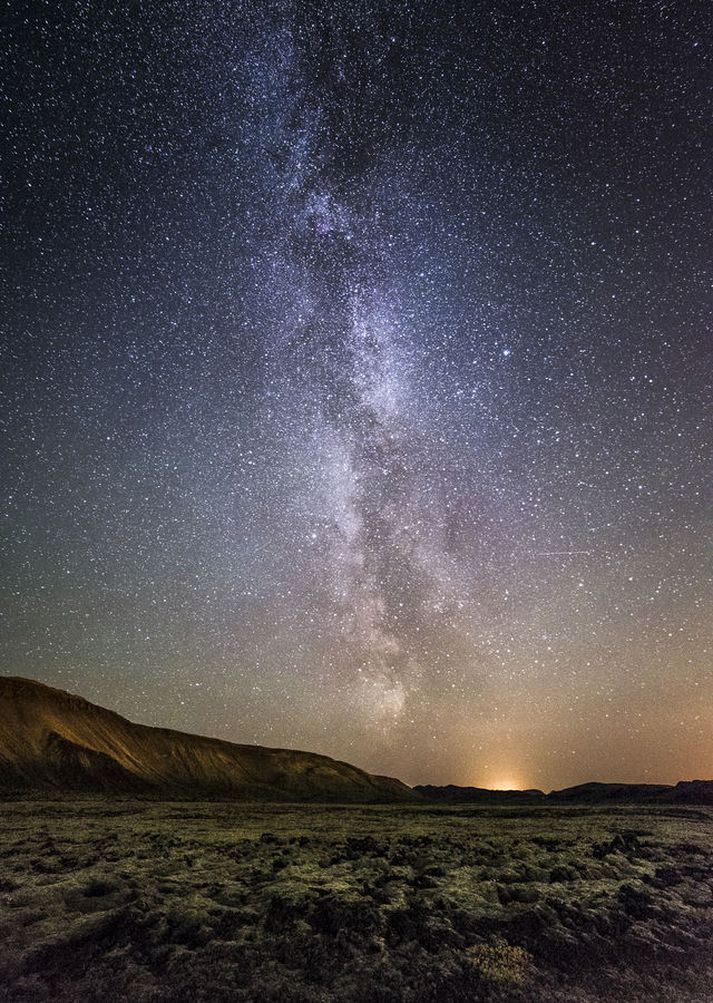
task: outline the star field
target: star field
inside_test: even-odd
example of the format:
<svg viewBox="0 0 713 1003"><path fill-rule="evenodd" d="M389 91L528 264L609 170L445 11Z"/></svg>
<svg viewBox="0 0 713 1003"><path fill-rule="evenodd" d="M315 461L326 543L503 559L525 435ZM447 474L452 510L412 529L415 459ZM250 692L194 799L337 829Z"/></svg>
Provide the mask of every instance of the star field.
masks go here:
<svg viewBox="0 0 713 1003"><path fill-rule="evenodd" d="M68 688L137 720L242 741L312 749L412 782L552 787L589 780L672 780L713 775L713 369L711 252L713 115L710 9L699 3L323 3L214 0L98 5L81 1L15 7L4 42L0 102L5 114L2 256L2 669Z"/></svg>

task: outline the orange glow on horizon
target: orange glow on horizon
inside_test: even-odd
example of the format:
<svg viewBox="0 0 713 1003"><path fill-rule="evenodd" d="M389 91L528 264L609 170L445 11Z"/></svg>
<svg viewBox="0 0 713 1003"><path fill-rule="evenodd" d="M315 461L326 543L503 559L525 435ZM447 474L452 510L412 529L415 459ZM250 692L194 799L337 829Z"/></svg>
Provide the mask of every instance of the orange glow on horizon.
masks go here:
<svg viewBox="0 0 713 1003"><path fill-rule="evenodd" d="M484 789L496 791L516 791L528 789L520 777L516 775L503 772L504 773L496 773L493 778L484 779L480 782L476 782L474 786L480 787Z"/></svg>

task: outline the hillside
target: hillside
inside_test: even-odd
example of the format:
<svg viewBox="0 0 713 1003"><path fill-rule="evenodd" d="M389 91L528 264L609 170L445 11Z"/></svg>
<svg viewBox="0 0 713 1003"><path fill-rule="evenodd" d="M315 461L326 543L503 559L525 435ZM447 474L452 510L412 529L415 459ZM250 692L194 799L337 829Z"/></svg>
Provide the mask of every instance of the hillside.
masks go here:
<svg viewBox="0 0 713 1003"><path fill-rule="evenodd" d="M384 802L414 800L411 789L396 779L371 775L355 766L313 753L240 744L137 724L82 698L32 680L15 677L0 677L0 789L7 791L32 789L142 793L163 796L225 796L248 800Z"/></svg>

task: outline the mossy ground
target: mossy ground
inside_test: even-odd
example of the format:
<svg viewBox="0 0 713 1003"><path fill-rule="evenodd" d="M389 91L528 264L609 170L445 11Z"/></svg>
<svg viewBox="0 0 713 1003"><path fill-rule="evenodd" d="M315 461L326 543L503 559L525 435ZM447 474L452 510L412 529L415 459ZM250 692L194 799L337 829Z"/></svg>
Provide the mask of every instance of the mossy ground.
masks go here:
<svg viewBox="0 0 713 1003"><path fill-rule="evenodd" d="M429 1003L484 1000L541 1001L672 1001L713 1000L713 810L685 808L495 808L423 806L347 807L94 801L6 801L0 823L0 1001L192 1001L244 1003Z"/></svg>

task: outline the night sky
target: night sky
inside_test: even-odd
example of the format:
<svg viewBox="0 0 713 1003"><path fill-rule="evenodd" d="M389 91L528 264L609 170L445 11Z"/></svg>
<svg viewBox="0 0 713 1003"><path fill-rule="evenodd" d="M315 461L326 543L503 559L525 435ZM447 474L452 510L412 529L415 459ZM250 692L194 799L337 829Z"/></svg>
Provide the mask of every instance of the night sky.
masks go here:
<svg viewBox="0 0 713 1003"><path fill-rule="evenodd" d="M708 2L296 2L35 0L14 6L3 31L0 103L5 123L2 150L2 670L66 688L142 722L242 741L320 751L405 781L550 788L587 780L662 781L713 775L713 58L713 10Z"/></svg>

